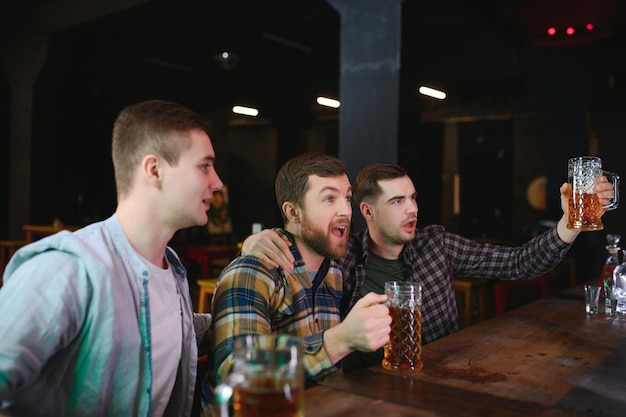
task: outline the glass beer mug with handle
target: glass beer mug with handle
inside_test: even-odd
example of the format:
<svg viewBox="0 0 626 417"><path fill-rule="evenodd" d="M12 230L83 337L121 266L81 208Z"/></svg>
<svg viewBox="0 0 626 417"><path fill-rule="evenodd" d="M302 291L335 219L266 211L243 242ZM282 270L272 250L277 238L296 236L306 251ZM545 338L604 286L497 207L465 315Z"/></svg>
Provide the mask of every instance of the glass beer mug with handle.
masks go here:
<svg viewBox="0 0 626 417"><path fill-rule="evenodd" d="M601 159L597 157L587 156L573 158L568 160L568 181L572 187L572 192L568 202L569 214L567 228L583 231L591 231L602 230L604 226L601 220L600 214L602 209L612 210L618 207L618 197L619 175L614 173L603 171ZM595 186L602 175L606 176L608 180L612 182L614 191L614 196L611 204L604 206L600 204L598 197L596 193Z"/></svg>
<svg viewBox="0 0 626 417"><path fill-rule="evenodd" d="M422 340L422 301L421 294L422 290L420 285L401 281L390 281L385 283L385 293L389 298L387 303L392 319L389 342L385 345L382 366L386 369L404 371L416 371L422 369L423 365L421 358Z"/></svg>
<svg viewBox="0 0 626 417"><path fill-rule="evenodd" d="M304 375L301 338L283 334L257 335L246 335L235 338L234 343L232 372L215 388L215 398L221 417L232 415L236 417L304 417Z"/></svg>

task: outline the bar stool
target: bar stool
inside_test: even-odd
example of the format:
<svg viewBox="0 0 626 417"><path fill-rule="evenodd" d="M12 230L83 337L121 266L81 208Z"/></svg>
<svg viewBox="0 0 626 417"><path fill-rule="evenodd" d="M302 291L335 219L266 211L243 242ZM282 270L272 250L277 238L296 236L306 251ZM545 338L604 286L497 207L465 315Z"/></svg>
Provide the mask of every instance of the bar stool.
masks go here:
<svg viewBox="0 0 626 417"><path fill-rule="evenodd" d="M198 313L206 313L209 311L211 302L210 298L214 293L216 286L217 282L217 278L210 278L208 279L200 279L196 280L199 290Z"/></svg>
<svg viewBox="0 0 626 417"><path fill-rule="evenodd" d="M472 318L477 315L480 321L485 320L485 299L484 295L485 287L488 281L482 278L454 278L454 287L455 293L460 294L460 297L463 301L463 311L464 327L470 327ZM475 308L472 299L472 294L476 290L478 299Z"/></svg>

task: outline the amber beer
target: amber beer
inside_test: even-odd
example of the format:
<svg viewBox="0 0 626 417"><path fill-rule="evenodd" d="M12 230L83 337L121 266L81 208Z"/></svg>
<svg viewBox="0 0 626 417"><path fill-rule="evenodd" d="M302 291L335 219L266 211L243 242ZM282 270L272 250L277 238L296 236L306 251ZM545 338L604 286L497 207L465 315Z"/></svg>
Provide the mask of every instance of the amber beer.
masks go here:
<svg viewBox="0 0 626 417"><path fill-rule="evenodd" d="M389 341L384 348L384 357L382 363L383 367L390 370L413 371L421 369L423 365L421 360L422 338L421 286L406 282L393 281L385 283L385 293L389 296L388 304L392 321Z"/></svg>
<svg viewBox="0 0 626 417"><path fill-rule="evenodd" d="M569 199L569 209L568 228L580 230L602 230L603 226L600 217L602 207L596 194L584 193L572 193L572 195Z"/></svg>
<svg viewBox="0 0 626 417"><path fill-rule="evenodd" d="M233 349L233 371L214 389L216 402L221 417L233 416L240 417L304 417L304 375L301 339L284 334L262 335L257 334L235 337Z"/></svg>
<svg viewBox="0 0 626 417"><path fill-rule="evenodd" d="M422 368L421 355L421 347L422 349L421 336L422 315L419 308L403 308L391 306L389 308L392 320L389 343L385 346L384 351L383 367L387 369L402 370L418 370Z"/></svg>
<svg viewBox="0 0 626 417"><path fill-rule="evenodd" d="M236 387L233 397L233 409L235 417L299 417L304 415L303 412L302 389L287 384L281 387L270 387L268 383L264 386L249 386L252 384L241 385Z"/></svg>
<svg viewBox="0 0 626 417"><path fill-rule="evenodd" d="M619 175L602 170L602 163L600 158L588 156L573 158L568 160L568 182L571 186L571 195L568 201L568 207L569 211L567 228L582 231L591 231L602 230L604 227L601 218L602 209L609 210L615 209L618 205ZM604 206L600 204L595 188L600 179L604 174L612 183L614 196L612 202L608 205Z"/></svg>

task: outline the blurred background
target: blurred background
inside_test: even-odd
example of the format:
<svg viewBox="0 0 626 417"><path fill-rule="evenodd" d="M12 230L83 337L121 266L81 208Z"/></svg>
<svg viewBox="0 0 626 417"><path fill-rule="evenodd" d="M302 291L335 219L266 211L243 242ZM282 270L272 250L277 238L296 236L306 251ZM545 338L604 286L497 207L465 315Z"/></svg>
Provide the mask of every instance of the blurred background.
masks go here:
<svg viewBox="0 0 626 417"><path fill-rule="evenodd" d="M22 239L22 224L51 224L55 218L66 224L81 225L107 217L115 210L115 189L110 153L111 124L123 106L150 98L177 100L210 119L219 175L227 183L232 242L246 238L255 222L268 227L281 225L273 189L274 175L285 160L309 149L340 156L353 175L366 163L382 160L401 164L411 174L418 191L420 226L437 223L465 236L491 241L518 243L538 234L561 216L558 187L567 179L567 158L587 154L601 156L605 169L626 175L625 152L626 69L625 2L621 0L481 0L473 1L363 0L229 1L192 0L13 0L0 5L0 239ZM623 206L604 216L605 230L581 236L572 252L582 273L599 271L605 258L606 233L626 234ZM420 85L446 92L443 101L417 93ZM186 240L206 240L208 231L195 229L184 234ZM339 109L320 105L316 100L319 95L341 101ZM257 109L256 117L232 113L235 104ZM363 226L359 213L355 212L355 230Z"/></svg>

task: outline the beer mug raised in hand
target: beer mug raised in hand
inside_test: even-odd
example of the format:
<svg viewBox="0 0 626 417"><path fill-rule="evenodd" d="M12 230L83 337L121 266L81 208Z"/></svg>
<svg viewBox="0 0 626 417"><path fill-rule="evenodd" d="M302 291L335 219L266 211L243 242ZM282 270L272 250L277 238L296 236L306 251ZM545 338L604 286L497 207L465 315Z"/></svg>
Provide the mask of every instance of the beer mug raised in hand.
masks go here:
<svg viewBox="0 0 626 417"><path fill-rule="evenodd" d="M588 156L573 158L568 160L568 181L572 187L572 192L568 202L569 215L567 228L583 231L591 231L602 230L604 227L601 218L601 209L610 210L617 208L618 204L618 197L619 175L602 170L602 163L600 158ZM613 183L614 193L613 201L609 205L603 206L600 203L596 193L595 186L603 174Z"/></svg>

